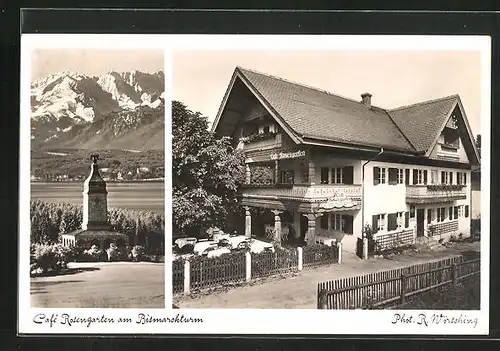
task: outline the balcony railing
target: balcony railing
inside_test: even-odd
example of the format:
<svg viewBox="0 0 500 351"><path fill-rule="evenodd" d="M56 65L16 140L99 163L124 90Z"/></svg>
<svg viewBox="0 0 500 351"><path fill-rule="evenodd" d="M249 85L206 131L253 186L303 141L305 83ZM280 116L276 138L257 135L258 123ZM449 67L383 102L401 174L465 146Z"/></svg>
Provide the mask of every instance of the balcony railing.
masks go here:
<svg viewBox="0 0 500 351"><path fill-rule="evenodd" d="M466 199L467 195L466 190L467 189L465 185L408 185L406 188L406 203L435 203L451 201L455 200Z"/></svg>
<svg viewBox="0 0 500 351"><path fill-rule="evenodd" d="M309 202L322 202L327 201L338 202L347 201L349 202L354 201L356 202L361 199L361 185L331 184L320 185L298 184L278 184L274 186L264 186L260 187L255 185L248 186L244 186L241 192L243 197L282 199L295 200Z"/></svg>

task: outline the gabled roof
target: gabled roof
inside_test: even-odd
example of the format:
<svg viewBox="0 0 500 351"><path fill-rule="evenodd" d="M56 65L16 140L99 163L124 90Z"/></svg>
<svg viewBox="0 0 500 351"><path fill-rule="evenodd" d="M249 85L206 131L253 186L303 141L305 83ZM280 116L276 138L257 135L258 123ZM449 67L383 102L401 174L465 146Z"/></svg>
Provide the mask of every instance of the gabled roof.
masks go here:
<svg viewBox="0 0 500 351"><path fill-rule="evenodd" d="M423 102L387 111L394 121L409 140L417 151L427 151L433 146L437 133L440 133L443 125L448 119L453 109L459 100L458 95L453 95L444 98Z"/></svg>
<svg viewBox="0 0 500 351"><path fill-rule="evenodd" d="M261 95L283 119L295 133L302 137L368 146L383 147L404 151L415 151L412 146L384 110L376 107L368 108L360 102L355 101L314 88L269 75L238 67L237 69L248 83L256 89Z"/></svg>
<svg viewBox="0 0 500 351"><path fill-rule="evenodd" d="M368 107L361 102L330 93L326 91L238 66L235 70L229 86L212 128L215 132L223 116L225 104L235 83L239 78L275 118L295 142L308 143L323 141L368 147L383 148L413 155L422 155L431 151L451 114L457 106L461 110L469 136L472 137L459 96L455 95L389 110L374 106Z"/></svg>

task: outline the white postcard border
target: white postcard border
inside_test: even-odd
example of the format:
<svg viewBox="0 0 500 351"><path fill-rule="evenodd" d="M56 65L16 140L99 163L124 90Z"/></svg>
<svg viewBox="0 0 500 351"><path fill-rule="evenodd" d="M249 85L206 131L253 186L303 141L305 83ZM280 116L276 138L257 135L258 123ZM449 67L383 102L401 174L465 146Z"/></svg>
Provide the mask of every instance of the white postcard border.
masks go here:
<svg viewBox="0 0 500 351"><path fill-rule="evenodd" d="M165 60L165 98L166 121L171 120L172 75L171 51L176 50L212 51L217 50L361 50L365 51L454 50L479 50L482 54L482 89L481 100L482 170L481 213L483 218L489 218L490 156L491 38L483 36L398 36L260 35L120 35L97 34L88 35L30 34L21 37L20 183L19 196L20 211L19 224L19 287L18 306L19 312L18 333L89 334L182 334L186 333L203 334L409 334L456 335L488 334L489 326L489 290L488 279L481 279L481 311L440 311L280 310L232 309L171 309L171 257L166 257L165 272L165 309L76 309L30 308L29 250L30 150L30 74L31 70L30 53L37 48L92 48L163 49ZM166 175L165 187L166 251L171 252L171 130L171 125L166 123L165 133L165 163ZM489 221L484 219L481 230L481 277L489 277ZM393 323L397 313L413 316L415 320L426 321L419 323ZM445 323L443 318L432 318L441 315L455 318L459 323ZM141 314L157 320L141 324ZM114 318L114 323L98 320L104 315L107 319ZM83 319L67 325L72 318ZM121 323L117 322L119 318L129 319ZM465 323L477 319L477 324Z"/></svg>

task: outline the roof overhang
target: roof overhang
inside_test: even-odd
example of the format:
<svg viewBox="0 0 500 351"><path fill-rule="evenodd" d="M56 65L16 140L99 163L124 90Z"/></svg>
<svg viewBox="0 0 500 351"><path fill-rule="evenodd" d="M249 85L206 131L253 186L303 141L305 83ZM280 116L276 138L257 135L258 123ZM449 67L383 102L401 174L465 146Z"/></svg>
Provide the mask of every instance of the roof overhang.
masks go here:
<svg viewBox="0 0 500 351"><path fill-rule="evenodd" d="M230 95L235 83L239 79L244 84L253 95L261 104L266 110L276 121L289 137L297 144L299 144L303 142L301 137L294 132L291 128L275 110L256 88L252 85L244 75L237 66L234 72L219 109L211 129L211 131L215 133L218 127L221 122L222 114L223 116Z"/></svg>

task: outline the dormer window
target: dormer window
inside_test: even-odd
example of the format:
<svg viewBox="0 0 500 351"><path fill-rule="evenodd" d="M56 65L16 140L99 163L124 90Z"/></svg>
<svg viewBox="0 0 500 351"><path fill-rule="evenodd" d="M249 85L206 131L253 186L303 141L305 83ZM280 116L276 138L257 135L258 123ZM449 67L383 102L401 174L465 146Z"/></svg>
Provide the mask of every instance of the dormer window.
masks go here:
<svg viewBox="0 0 500 351"><path fill-rule="evenodd" d="M266 126L264 126L263 129L263 133L269 133L270 131L270 126L268 125Z"/></svg>

